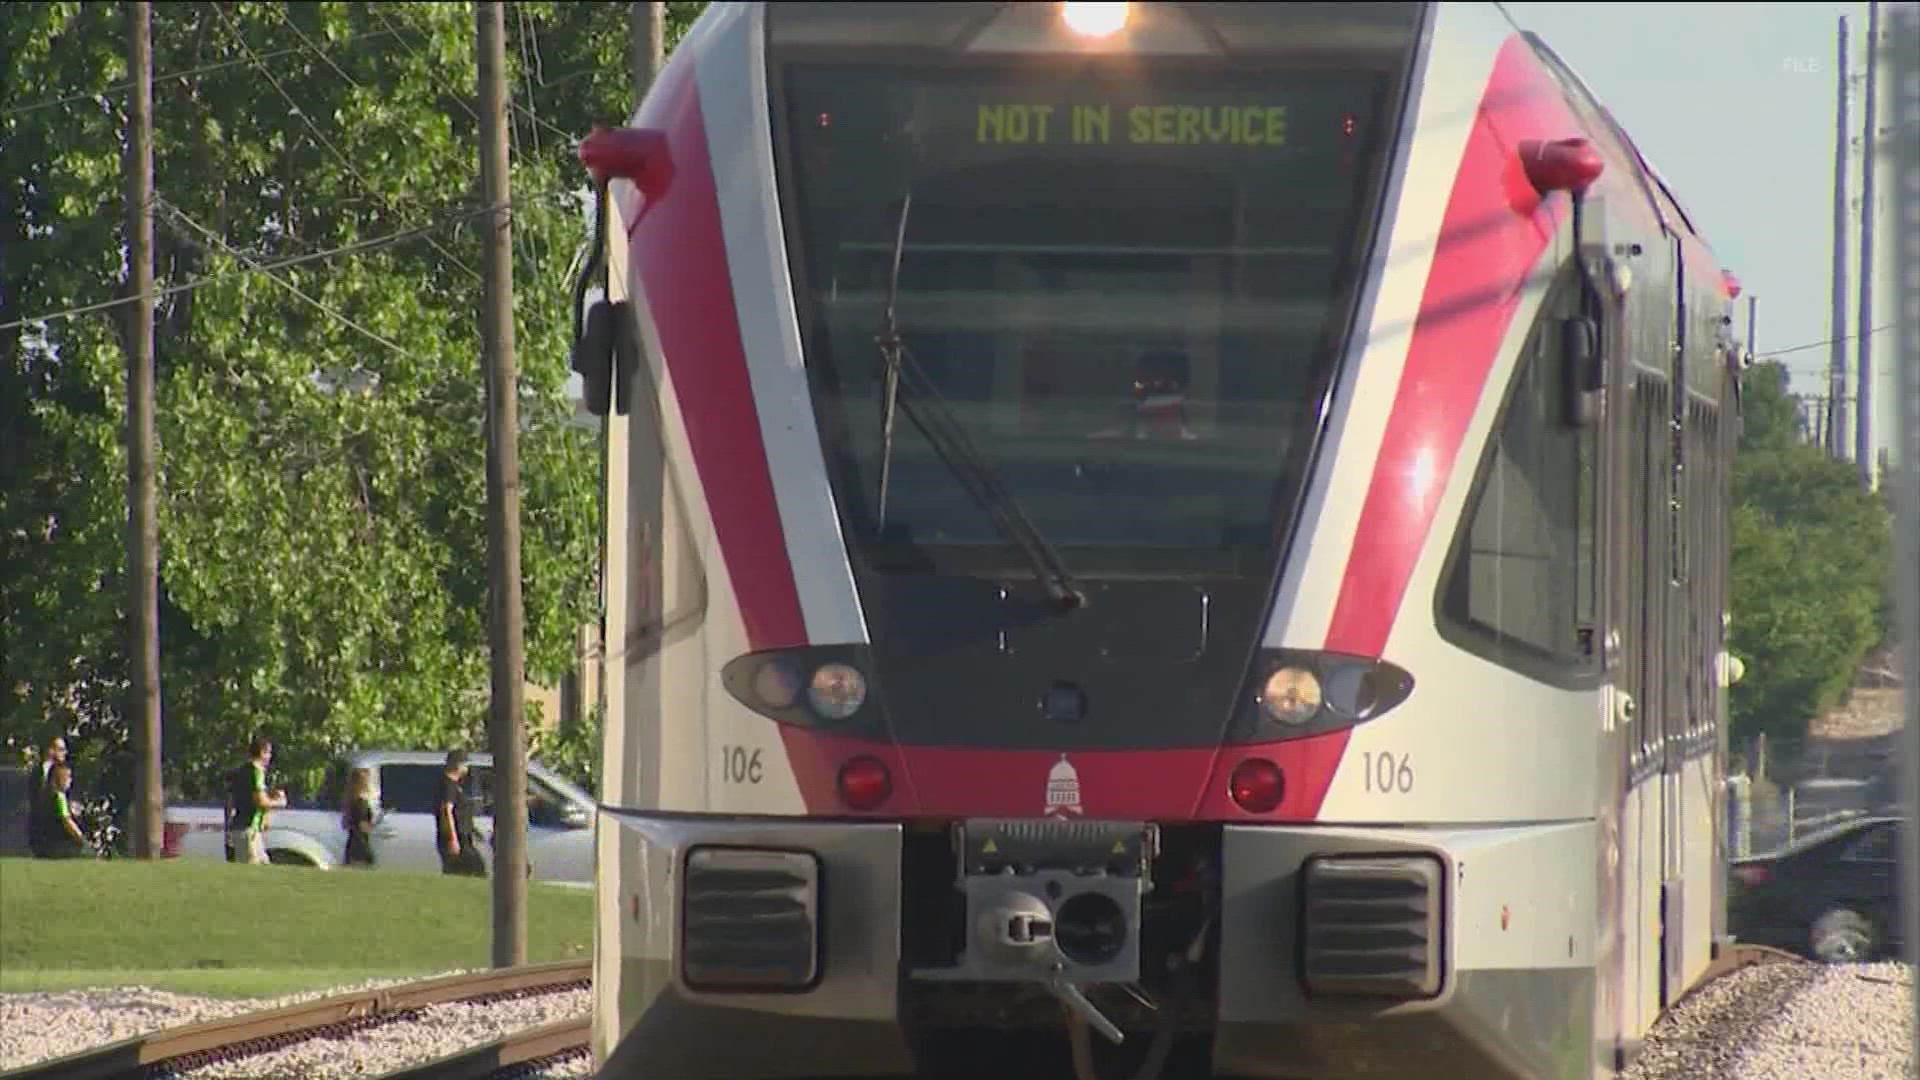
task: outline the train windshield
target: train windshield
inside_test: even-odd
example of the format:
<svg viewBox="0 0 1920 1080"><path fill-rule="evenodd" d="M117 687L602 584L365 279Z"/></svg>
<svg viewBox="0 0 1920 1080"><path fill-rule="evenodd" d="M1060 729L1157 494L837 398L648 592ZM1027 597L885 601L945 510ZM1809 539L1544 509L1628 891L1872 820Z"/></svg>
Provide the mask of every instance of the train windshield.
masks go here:
<svg viewBox="0 0 1920 1080"><path fill-rule="evenodd" d="M889 304L902 348L1026 518L1076 573L1150 570L1263 574L1298 494L1325 392L1345 340L1388 128L1389 73L1355 66L1226 65L1055 57L1044 63L905 64L883 53L858 60L797 58L773 67L782 193L816 410L851 544L876 566L937 563L1002 571L1023 561L980 498L970 496L951 459L899 410L888 437L888 360L879 346Z"/></svg>

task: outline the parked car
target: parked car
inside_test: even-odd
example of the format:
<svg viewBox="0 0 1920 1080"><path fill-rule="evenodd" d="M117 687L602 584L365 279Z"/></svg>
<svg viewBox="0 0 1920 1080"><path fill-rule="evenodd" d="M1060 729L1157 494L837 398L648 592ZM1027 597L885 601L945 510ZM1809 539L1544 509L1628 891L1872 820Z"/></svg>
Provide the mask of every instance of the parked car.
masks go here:
<svg viewBox="0 0 1920 1080"><path fill-rule="evenodd" d="M29 766L0 766L0 857L22 857L30 854L29 837L29 820L32 798L32 773Z"/></svg>
<svg viewBox="0 0 1920 1080"><path fill-rule="evenodd" d="M1871 960L1901 956L1903 937L1897 901L1902 820L1899 816L1861 816L1801 838L1779 851L1737 859L1730 868L1729 929L1737 939L1788 950L1829 963Z"/></svg>
<svg viewBox="0 0 1920 1080"><path fill-rule="evenodd" d="M376 819L372 840L377 870L440 871L436 840L435 807L445 759L444 752L367 751L336 764L335 775L344 777L352 768L367 767L372 777ZM529 759L527 855L535 880L589 884L593 882L593 798L536 761ZM271 862L333 869L343 862L346 839L337 795L319 804L273 810L263 839ZM224 859L224 807L217 804L170 804L166 811L165 856ZM474 803L475 827L488 846L492 837L492 762L490 754L470 754L465 790Z"/></svg>

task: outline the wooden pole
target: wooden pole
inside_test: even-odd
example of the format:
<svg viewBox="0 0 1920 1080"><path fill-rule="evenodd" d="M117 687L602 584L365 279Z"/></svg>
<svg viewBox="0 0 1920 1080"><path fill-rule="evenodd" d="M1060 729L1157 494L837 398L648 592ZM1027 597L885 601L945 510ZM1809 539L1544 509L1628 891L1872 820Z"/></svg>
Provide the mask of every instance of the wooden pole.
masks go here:
<svg viewBox="0 0 1920 1080"><path fill-rule="evenodd" d="M152 62L150 32L152 3L135 1L126 5L130 76L130 122L126 193L129 240L129 288L135 299L127 340L127 370L128 556L131 681L127 711L134 761L131 827L134 858L158 859L163 849L162 726L159 670L155 388Z"/></svg>
<svg viewBox="0 0 1920 1080"><path fill-rule="evenodd" d="M491 212L483 236L484 307L481 318L488 410L488 508L492 698L489 729L493 763L493 965L498 968L526 963L527 832L524 694L524 637L521 583L519 482L517 454L517 380L514 347L508 108L504 3L491 0L476 5L481 175L484 199Z"/></svg>
<svg viewBox="0 0 1920 1080"><path fill-rule="evenodd" d="M633 76L636 93L643 94L651 85L664 63L666 14L666 4L660 0L631 3L629 13Z"/></svg>
<svg viewBox="0 0 1920 1080"><path fill-rule="evenodd" d="M1837 55L1836 130L1834 169L1832 258L1831 339L1825 446L1829 455L1838 460L1845 460L1848 452L1847 438L1848 354L1847 330L1848 318L1847 260L1848 238L1848 145L1850 134L1848 123L1848 19L1842 15L1838 21Z"/></svg>
<svg viewBox="0 0 1920 1080"><path fill-rule="evenodd" d="M1857 390L1855 400L1855 458L1863 489L1871 492L1878 486L1873 441L1873 293L1875 161L1878 54L1877 44L1880 28L1880 10L1878 2L1870 2L1866 46L1867 53L1863 131L1862 202L1859 253L1859 269Z"/></svg>

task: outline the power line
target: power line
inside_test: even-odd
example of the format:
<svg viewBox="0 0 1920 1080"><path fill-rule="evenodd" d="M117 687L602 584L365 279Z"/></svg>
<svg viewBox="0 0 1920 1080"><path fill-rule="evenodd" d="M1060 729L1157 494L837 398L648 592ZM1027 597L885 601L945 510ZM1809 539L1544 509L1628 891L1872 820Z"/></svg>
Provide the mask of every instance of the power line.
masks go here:
<svg viewBox="0 0 1920 1080"><path fill-rule="evenodd" d="M283 24L308 46L311 52L356 90L365 90L364 85L322 52L307 34L300 29L283 6L278 11ZM394 30L395 38L408 53L425 68L429 80L442 89L449 89L441 81L431 60L415 51L382 12L377 7L372 9L384 25ZM536 111L517 105L509 95L508 106L519 110L537 125L544 125L565 138L569 138L565 132L540 117ZM458 89L452 89L449 94L477 122L478 118ZM526 15L519 13L521 20L522 33L526 34ZM536 154L538 149L536 136Z"/></svg>
<svg viewBox="0 0 1920 1080"><path fill-rule="evenodd" d="M442 220L349 244L275 261L260 263L251 268L225 271L154 291L157 298L192 291L226 278L256 272L263 273L328 258L389 246L421 235L449 224L485 213L485 209L468 206ZM0 324L0 330L33 324L57 321L114 308L134 301L135 297L122 297L112 300L83 305Z"/></svg>
<svg viewBox="0 0 1920 1080"><path fill-rule="evenodd" d="M113 84L94 92L79 93L26 105L0 109L0 119L75 103L95 100L100 97L132 89L134 84L130 81ZM156 84L215 72L229 68L248 65L253 61L236 59L212 63L153 77ZM390 27L386 30L374 31L347 39L361 41L393 35L397 32ZM274 59L300 52L301 48L289 47L261 54L261 59Z"/></svg>
<svg viewBox="0 0 1920 1080"><path fill-rule="evenodd" d="M369 10L389 29L404 49L429 72L429 77L443 89L447 89L433 73L434 67L431 61L415 49L408 39L388 18L378 5L373 5ZM477 115L462 93L455 92L450 95L468 117L477 122Z"/></svg>
<svg viewBox="0 0 1920 1080"><path fill-rule="evenodd" d="M258 263L234 248L212 230L194 221L179 208L163 198L156 198L156 202L181 223L208 239L222 251L249 267L348 328L401 356L409 355L405 349L387 338L367 328L324 302L313 297L291 283L260 267ZM203 249L212 250L202 243Z"/></svg>
<svg viewBox="0 0 1920 1080"><path fill-rule="evenodd" d="M464 93L442 82L431 60L415 49L408 39L410 34L392 23L377 4L369 10L391 31L404 49L427 69L429 76L441 89L447 90L468 118L478 120ZM568 132L542 117L532 108L510 100L509 106L532 122L569 141L577 141L578 135ZM561 84L559 80L548 82L543 74L539 86L543 88ZM593 67L572 75L590 74L601 69ZM532 92L530 88L528 100L532 101Z"/></svg>
<svg viewBox="0 0 1920 1080"><path fill-rule="evenodd" d="M189 292L228 278L275 271L325 259L388 247L462 221L489 213L489 208L464 204L447 210L434 221L360 241L277 260L262 261L246 267L216 273L164 288L156 288L154 295L158 298ZM76 306L0 324L0 330L63 320L110 309L134 302L134 296ZM559 200L575 200L580 196L577 190L563 188L537 193L524 200L524 206L531 207ZM522 200L514 200L513 207L523 206Z"/></svg>
<svg viewBox="0 0 1920 1080"><path fill-rule="evenodd" d="M343 164L348 172L370 193L392 207L392 202L380 194L379 188L368 180L342 151L320 131L318 127L265 64L258 61L256 53L238 28L222 9L214 5L213 10L234 40L249 57L256 58L256 66L286 103L321 144ZM480 274L430 236L427 242L447 260L476 280L480 280ZM349 83L359 87L349 78Z"/></svg>
<svg viewBox="0 0 1920 1080"><path fill-rule="evenodd" d="M1809 343L1788 348L1756 353L1754 359L1763 359L1826 347L1837 343L1857 340L1861 336L1857 334L1849 334L1836 338L1830 338L1822 341ZM1877 326L1870 333L1876 335L1883 331L1894 329L1896 325L1890 323Z"/></svg>

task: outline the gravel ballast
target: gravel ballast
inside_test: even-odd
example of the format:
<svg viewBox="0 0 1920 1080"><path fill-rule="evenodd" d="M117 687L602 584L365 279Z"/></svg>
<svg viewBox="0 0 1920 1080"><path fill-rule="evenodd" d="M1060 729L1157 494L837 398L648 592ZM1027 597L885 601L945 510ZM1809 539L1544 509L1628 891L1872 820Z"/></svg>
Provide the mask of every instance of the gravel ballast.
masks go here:
<svg viewBox="0 0 1920 1080"><path fill-rule="evenodd" d="M1661 1020L1625 1080L1910 1080L1916 1062L1911 1034L1913 975L1907 964L1829 966L1771 964L1742 969L1702 989ZM355 1033L351 1040L313 1039L278 1051L180 1073L183 1080L366 1077L431 1060L527 1028L589 1013L591 995L580 989L489 1003L427 1006L417 1016ZM158 1030L395 982L389 980L265 1000L219 1000L137 989L0 995L0 1070L11 1069ZM583 1054L538 1074L545 1077L589 1077L591 1061Z"/></svg>
<svg viewBox="0 0 1920 1080"><path fill-rule="evenodd" d="M426 1006L414 1017L355 1032L352 1039L314 1038L280 1050L180 1072L182 1080L302 1078L366 1077L421 1063L488 1042L524 1028L589 1014L590 994L582 989L483 1003ZM213 999L137 988L31 993L0 994L0 1071L18 1068L165 1029L279 1007L343 993L417 981L413 979L387 979L265 999ZM553 1077L590 1075L590 1061L576 1057L539 1074Z"/></svg>
<svg viewBox="0 0 1920 1080"><path fill-rule="evenodd" d="M1912 967L1898 963L1833 966L1770 964L1742 969L1717 980L1684 1001L1657 1024L1624 1080L1910 1080L1914 1075Z"/></svg>

